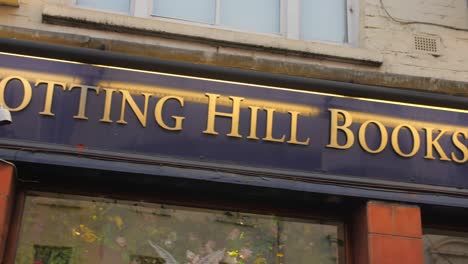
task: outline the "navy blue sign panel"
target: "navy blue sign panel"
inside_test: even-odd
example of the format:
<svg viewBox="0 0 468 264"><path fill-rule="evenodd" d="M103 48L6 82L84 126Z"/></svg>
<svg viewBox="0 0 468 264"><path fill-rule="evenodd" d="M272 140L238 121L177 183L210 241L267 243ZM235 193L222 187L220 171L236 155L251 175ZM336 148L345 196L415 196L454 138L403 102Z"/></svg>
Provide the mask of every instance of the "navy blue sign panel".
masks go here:
<svg viewBox="0 0 468 264"><path fill-rule="evenodd" d="M66 147L81 154L97 149L110 156L126 157L131 154L143 155L151 159L166 157L189 161L199 161L259 168L342 176L426 184L468 189L467 145L468 129L468 110L445 109L355 98L270 87L149 72L5 54L0 54L0 102L12 112L13 124L0 127L0 137L9 140L11 145L28 142Z"/></svg>

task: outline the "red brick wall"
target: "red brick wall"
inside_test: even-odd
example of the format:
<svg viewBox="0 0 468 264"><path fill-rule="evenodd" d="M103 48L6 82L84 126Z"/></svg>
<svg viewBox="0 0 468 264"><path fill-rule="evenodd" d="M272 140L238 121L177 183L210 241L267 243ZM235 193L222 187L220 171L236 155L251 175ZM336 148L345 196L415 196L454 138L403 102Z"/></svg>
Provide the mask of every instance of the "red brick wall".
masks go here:
<svg viewBox="0 0 468 264"><path fill-rule="evenodd" d="M357 212L352 236L355 243L352 248L354 264L424 264L421 218L420 209L416 206L370 201L361 212Z"/></svg>
<svg viewBox="0 0 468 264"><path fill-rule="evenodd" d="M3 260L10 221L10 219L14 197L13 193L14 189L14 170L13 166L4 163L0 163L0 261Z"/></svg>

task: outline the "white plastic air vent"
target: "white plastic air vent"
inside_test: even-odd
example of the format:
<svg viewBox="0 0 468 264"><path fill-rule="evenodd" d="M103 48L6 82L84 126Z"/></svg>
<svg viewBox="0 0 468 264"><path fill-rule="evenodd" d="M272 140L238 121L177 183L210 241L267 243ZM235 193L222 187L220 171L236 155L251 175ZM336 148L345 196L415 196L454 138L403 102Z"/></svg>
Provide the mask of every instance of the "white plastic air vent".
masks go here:
<svg viewBox="0 0 468 264"><path fill-rule="evenodd" d="M418 35L414 35L414 50L434 55L440 55L440 38L436 36Z"/></svg>

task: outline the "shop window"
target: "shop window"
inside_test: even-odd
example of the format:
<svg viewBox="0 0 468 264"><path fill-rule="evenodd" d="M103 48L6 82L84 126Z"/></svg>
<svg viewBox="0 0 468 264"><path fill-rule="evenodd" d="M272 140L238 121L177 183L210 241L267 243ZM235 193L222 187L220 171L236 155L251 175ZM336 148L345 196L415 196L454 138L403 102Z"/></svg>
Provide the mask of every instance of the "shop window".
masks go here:
<svg viewBox="0 0 468 264"><path fill-rule="evenodd" d="M209 264L253 263L258 264L276 263L291 264L320 263L326 264L344 263L342 225L338 223L231 211L206 209L150 203L118 201L72 196L60 197L42 194L26 196L15 263L56 263L153 264L174 264L178 263ZM61 256L61 260L57 262L52 260ZM37 245L56 245L51 247Z"/></svg>
<svg viewBox="0 0 468 264"><path fill-rule="evenodd" d="M129 263L136 264L164 264L166 263L164 259L160 257L153 257L136 255L132 255L130 259L131 259L131 262Z"/></svg>
<svg viewBox="0 0 468 264"><path fill-rule="evenodd" d="M464 264L468 263L468 233L446 232L437 230L433 230L423 235L424 246L424 250L425 264Z"/></svg>
<svg viewBox="0 0 468 264"><path fill-rule="evenodd" d="M354 38L352 35L354 31L351 27L355 24L356 12L349 6L357 0L258 0L254 1L244 0L120 0L103 0L99 1L85 0L75 0L77 6L124 13L140 17L166 19L177 22L227 29L232 29L237 31L258 33L284 37L288 39L298 39L308 41L321 41L337 43L351 43Z"/></svg>
<svg viewBox="0 0 468 264"><path fill-rule="evenodd" d="M71 259L72 248L68 247L58 247L50 246L34 245L34 261L31 263L38 264L69 264Z"/></svg>

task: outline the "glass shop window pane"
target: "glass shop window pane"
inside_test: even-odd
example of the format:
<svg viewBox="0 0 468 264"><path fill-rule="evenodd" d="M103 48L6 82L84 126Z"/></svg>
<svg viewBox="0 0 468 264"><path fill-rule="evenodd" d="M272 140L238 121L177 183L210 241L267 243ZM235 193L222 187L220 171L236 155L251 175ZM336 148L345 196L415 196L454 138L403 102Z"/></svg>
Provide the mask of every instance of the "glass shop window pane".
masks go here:
<svg viewBox="0 0 468 264"><path fill-rule="evenodd" d="M221 0L221 6L220 10L221 24L230 27L251 32L268 33L279 33L280 29L280 0L257 0L253 1L249 0Z"/></svg>
<svg viewBox="0 0 468 264"><path fill-rule="evenodd" d="M86 7L103 10L120 12L129 14L130 10L130 0L97 0L99 1L93 0L77 0L75 5Z"/></svg>
<svg viewBox="0 0 468 264"><path fill-rule="evenodd" d="M188 1L184 0L153 0L153 15L163 17L172 18L202 23L211 24L215 24L215 15L216 11L215 6L216 0L192 0Z"/></svg>
<svg viewBox="0 0 468 264"><path fill-rule="evenodd" d="M306 40L318 40L342 43L347 42L347 13L346 0L329 0L325 1L321 0L301 0L300 15L301 35L301 39Z"/></svg>
<svg viewBox="0 0 468 264"><path fill-rule="evenodd" d="M329 264L344 263L342 258L343 244L340 225L309 220L285 218L273 216L217 210L201 209L160 204L155 204L75 197L55 197L51 195L43 196L27 196L22 221L16 263L21 264L39 263L44 264L69 263L136 264L159 263L174 264L178 263L229 264L233 263L256 264L305 264L316 263Z"/></svg>
<svg viewBox="0 0 468 264"><path fill-rule="evenodd" d="M434 232L434 234L424 234L423 238L424 248L424 263L427 264L464 264L468 263L468 233L456 233L452 232L444 234L443 232Z"/></svg>
<svg viewBox="0 0 468 264"><path fill-rule="evenodd" d="M57 247L45 246L35 245L34 248L34 256L35 264L38 263L69 263L71 259L72 249L73 248L67 247Z"/></svg>

